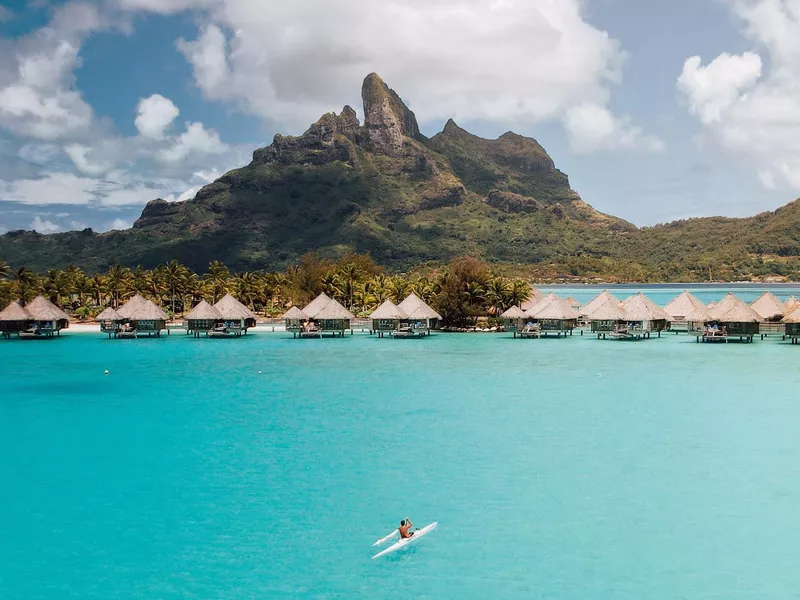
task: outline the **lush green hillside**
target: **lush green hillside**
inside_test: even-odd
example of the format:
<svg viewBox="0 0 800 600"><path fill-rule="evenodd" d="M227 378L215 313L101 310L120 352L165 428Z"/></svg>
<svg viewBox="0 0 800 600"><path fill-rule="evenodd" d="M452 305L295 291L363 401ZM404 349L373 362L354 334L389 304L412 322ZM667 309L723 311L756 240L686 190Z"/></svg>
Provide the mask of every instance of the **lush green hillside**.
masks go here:
<svg viewBox="0 0 800 600"><path fill-rule="evenodd" d="M219 259L235 270L284 268L310 249L333 258L351 250L368 253L379 263L399 271L427 261L444 261L463 254L512 265L538 265L535 271L548 276L564 275L629 279L696 279L794 273L797 268L793 257L800 254L800 205L793 204L774 212L747 219L696 219L640 230L624 220L600 213L584 203L538 142L509 132L494 141L476 137L449 121L441 132L429 140L421 135L414 115L374 73L365 80L362 91L365 121L362 125L351 108L324 115L300 137L276 136L271 146L255 150L251 164L230 172L201 190L194 199L173 204L157 199L148 204L131 230L96 234L90 230L45 236L32 232L12 232L0 237L0 256L12 265L42 270L76 264L90 271L106 270L111 264L152 267L174 258L198 270Z"/></svg>

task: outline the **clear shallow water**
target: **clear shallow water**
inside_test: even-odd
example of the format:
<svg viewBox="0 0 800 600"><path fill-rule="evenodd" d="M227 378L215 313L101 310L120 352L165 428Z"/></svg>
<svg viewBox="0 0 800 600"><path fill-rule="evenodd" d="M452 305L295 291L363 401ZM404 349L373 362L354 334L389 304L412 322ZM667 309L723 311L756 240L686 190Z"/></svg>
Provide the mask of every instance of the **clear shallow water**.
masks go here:
<svg viewBox="0 0 800 600"><path fill-rule="evenodd" d="M418 342L364 337L297 341L280 334L260 334L237 340L197 340L176 336L159 340L109 341L92 334L73 335L48 342L0 342L0 587L4 599L348 598L754 599L799 597L800 521L799 348L771 339L750 344L704 345L676 335L633 344L576 337L565 340L521 340L499 335L438 335ZM440 528L407 551L373 562L371 543L407 514L420 526L437 519Z"/></svg>

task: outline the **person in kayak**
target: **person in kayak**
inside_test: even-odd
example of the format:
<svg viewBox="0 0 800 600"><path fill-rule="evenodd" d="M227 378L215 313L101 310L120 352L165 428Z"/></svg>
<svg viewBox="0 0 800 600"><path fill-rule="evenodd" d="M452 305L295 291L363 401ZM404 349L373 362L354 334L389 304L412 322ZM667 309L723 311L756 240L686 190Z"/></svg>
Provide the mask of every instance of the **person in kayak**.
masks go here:
<svg viewBox="0 0 800 600"><path fill-rule="evenodd" d="M406 539L412 537L414 533L408 530L414 525L407 517L405 520L401 520L399 529L398 530L402 539Z"/></svg>

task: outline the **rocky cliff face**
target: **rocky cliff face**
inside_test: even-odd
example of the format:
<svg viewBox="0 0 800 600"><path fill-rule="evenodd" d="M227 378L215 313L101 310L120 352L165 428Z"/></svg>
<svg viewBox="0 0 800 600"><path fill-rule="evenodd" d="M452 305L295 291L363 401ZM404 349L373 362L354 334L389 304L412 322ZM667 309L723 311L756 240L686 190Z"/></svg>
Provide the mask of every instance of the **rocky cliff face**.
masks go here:
<svg viewBox="0 0 800 600"><path fill-rule="evenodd" d="M408 109L397 94L387 86L377 74L371 73L364 81L362 87L362 97L364 108L365 122L363 131L364 135L365 146L374 152L398 157L403 151L404 143L407 138L424 141L424 137L420 133L414 113Z"/></svg>
<svg viewBox="0 0 800 600"><path fill-rule="evenodd" d="M537 141L508 132L493 141L476 137L449 120L443 131L429 140L421 134L414 114L376 74L370 74L363 82L364 124L360 123L352 107L324 115L299 136L276 135L271 146L255 150L251 164L231 171L200 190L193 200L171 203L156 199L147 205L131 230L106 234L0 237L0 256L15 265L22 259L33 268L54 268L64 261L101 269L116 262L150 267L176 257L196 269L204 269L211 260L222 260L233 269L282 268L310 249L331 255L348 248L370 253L378 262L399 267L466 254L521 263L545 260L580 247L582 252L605 253L612 232L636 231L629 223L597 212L583 203Z"/></svg>

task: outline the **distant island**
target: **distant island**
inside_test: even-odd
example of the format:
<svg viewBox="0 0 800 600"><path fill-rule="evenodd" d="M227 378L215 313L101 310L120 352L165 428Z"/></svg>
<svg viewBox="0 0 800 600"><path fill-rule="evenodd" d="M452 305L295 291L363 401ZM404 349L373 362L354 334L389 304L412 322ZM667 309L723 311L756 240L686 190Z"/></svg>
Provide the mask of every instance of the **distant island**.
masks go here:
<svg viewBox="0 0 800 600"><path fill-rule="evenodd" d="M228 172L185 202L150 201L131 229L98 234L90 230L47 235L26 231L12 231L0 237L0 257L10 266L41 272L75 266L92 275L117 266L150 269L174 260L200 273L216 260L235 272L282 271L298 263L307 252L335 261L352 253L365 254L392 273L445 264L461 256L476 257L502 272L545 281L800 281L800 201L750 218L699 218L644 228L598 211L583 201L537 140L509 132L492 141L474 136L451 120L431 139L421 134L414 114L377 74L368 75L362 86L364 124L349 105L337 113L326 113L300 137L276 135L271 146L255 150L251 164Z"/></svg>

